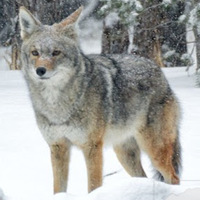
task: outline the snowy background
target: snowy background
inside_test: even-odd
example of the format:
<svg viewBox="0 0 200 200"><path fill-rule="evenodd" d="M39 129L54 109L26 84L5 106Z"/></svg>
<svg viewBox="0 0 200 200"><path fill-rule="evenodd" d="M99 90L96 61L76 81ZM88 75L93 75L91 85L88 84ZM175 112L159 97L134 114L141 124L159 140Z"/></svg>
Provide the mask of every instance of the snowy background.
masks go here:
<svg viewBox="0 0 200 200"><path fill-rule="evenodd" d="M0 200L99 200L160 200L165 199L172 194L178 194L189 188L200 188L200 175L199 171L200 167L200 125L199 121L200 117L200 88L196 87L196 83L195 66L192 67L187 74L185 67L165 68L163 70L178 98L182 108L182 120L180 128L180 132L183 155L183 169L181 179L181 186L173 186L162 183L156 182L152 179L138 178L131 178L124 170L118 161L112 149L108 147L104 150L104 185L100 188L88 195L87 192L87 177L85 164L82 153L77 148L73 148L70 166L69 178L67 194L63 194L53 195L53 177L52 173L49 148L42 137L37 127L26 84L20 71L8 71L7 64L3 58L3 54L6 50L1 48L0 65L1 70L0 73L0 189ZM100 40L85 40L86 35L82 35L82 48L87 53L96 52L100 52ZM152 177L153 173L153 169L149 160L146 155L142 155L142 162L148 177ZM98 23L93 28L99 30ZM87 33L88 34L95 38L98 36ZM197 200L195 196L189 200ZM93 31L100 36L99 31ZM188 38L188 40L193 40L193 38ZM93 46L95 48L87 48Z"/></svg>
<svg viewBox="0 0 200 200"><path fill-rule="evenodd" d="M42 137L37 127L34 116L26 85L22 75L20 71L0 71L0 160L0 186L8 199L19 200L27 200L37 199L39 200L52 199L53 183L49 149ZM200 117L200 108L199 104L200 100L200 89L196 87L194 70L190 69L189 74L185 72L185 68L180 68L167 68L163 70L178 97L182 107L182 120L180 130L181 140L183 151L183 170L181 180L181 186L169 186L164 184L160 184L150 179L135 179L128 176L117 160L111 148L106 148L104 154L104 186L90 195L87 195L87 179L85 163L81 152L77 148L73 148L70 166L68 194L76 195L67 198L65 194L55 196L54 199L79 199L79 196L91 199L114 200L121 199L120 195L128 197L123 200L132 199L129 195L135 195L133 199L144 200L161 199L174 192L184 191L185 188L196 187L200 187L200 175L199 171L200 167L200 133L200 125L199 121ZM147 157L143 154L143 165L150 178L153 170ZM109 194L114 194L119 197L114 196L110 199ZM162 196L155 197L155 193Z"/></svg>
<svg viewBox="0 0 200 200"><path fill-rule="evenodd" d="M52 198L53 184L49 149L46 143L43 139L37 127L34 116L26 85L22 75L20 71L0 71L0 140L0 186L3 190L5 195L12 199L19 200L36 199L43 200ZM186 73L185 68L168 68L163 70L178 97L182 107L182 121L180 130L183 153L183 171L181 179L181 185L187 187L200 186L200 162L199 158L200 154L200 133L199 135L200 125L199 121L200 115L200 106L199 108L200 96L199 89L195 85L195 74L190 69L190 76ZM133 195L135 190L137 195L142 192L144 197L145 191L149 197L152 195L151 189L155 186L153 180L143 179L135 179L128 176L117 160L111 148L106 148L104 154L104 187L100 189L100 193L117 194L127 192ZM72 159L70 165L69 182L68 193L81 196L85 195L87 199L87 179L85 163L81 152L75 147L72 152ZM156 185L156 191L161 195L170 194L172 187L164 185ZM143 154L143 164L145 169L150 178L152 175L152 167L147 157ZM164 193L159 193L160 189L163 190L164 187ZM115 198L104 198L110 200ZM115 173L112 175L108 174Z"/></svg>

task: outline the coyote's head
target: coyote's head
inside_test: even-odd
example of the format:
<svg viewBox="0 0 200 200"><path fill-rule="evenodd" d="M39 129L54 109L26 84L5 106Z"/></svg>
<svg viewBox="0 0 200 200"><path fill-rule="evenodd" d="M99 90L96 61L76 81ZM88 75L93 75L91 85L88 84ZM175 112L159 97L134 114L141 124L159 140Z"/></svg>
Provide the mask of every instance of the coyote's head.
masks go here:
<svg viewBox="0 0 200 200"><path fill-rule="evenodd" d="M20 7L19 19L21 31L20 33L23 41L21 52L23 66L23 70L34 78L43 80L52 78L58 74L66 74L68 75L76 71L75 67L78 61L78 57L80 53L77 42L77 35L75 29L75 25L82 10L82 7L77 10L68 17L59 23L51 26L44 25L29 12L25 7Z"/></svg>

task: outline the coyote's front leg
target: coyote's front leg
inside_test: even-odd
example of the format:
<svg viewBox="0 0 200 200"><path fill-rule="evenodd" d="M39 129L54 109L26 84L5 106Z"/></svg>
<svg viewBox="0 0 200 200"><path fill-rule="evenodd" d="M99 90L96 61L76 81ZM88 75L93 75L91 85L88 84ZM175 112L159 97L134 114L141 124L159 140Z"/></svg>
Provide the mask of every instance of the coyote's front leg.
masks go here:
<svg viewBox="0 0 200 200"><path fill-rule="evenodd" d="M87 167L88 177L88 192L90 192L95 189L101 186L102 184L102 146L103 146L102 142L94 142L96 143L91 143L84 147L83 150Z"/></svg>
<svg viewBox="0 0 200 200"><path fill-rule="evenodd" d="M54 180L54 193L65 192L66 192L67 187L68 171L69 166L70 148L70 141L69 143L66 139L62 139L62 140L52 145L50 145L51 153L52 166L53 170Z"/></svg>

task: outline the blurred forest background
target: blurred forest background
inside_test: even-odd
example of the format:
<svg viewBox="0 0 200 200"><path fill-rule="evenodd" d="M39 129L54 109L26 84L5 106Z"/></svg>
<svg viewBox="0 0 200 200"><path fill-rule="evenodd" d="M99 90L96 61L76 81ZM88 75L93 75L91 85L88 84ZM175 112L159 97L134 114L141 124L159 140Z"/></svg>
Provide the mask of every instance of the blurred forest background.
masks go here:
<svg viewBox="0 0 200 200"><path fill-rule="evenodd" d="M80 34L84 43L85 38L92 38L100 41L100 49L99 53L115 53L119 54L126 53L140 55L152 59L161 67L186 66L191 66L193 62L191 55L193 51L188 54L187 46L188 42L186 38L188 32L193 32L194 36L194 41L190 41L196 50L196 69L200 69L200 0L0 0L0 50L1 57L8 65L11 70L20 69L20 48L21 42L19 32L18 12L20 6L24 6L30 10L42 23L50 25L63 19L82 5L84 6L84 11L79 23Z"/></svg>

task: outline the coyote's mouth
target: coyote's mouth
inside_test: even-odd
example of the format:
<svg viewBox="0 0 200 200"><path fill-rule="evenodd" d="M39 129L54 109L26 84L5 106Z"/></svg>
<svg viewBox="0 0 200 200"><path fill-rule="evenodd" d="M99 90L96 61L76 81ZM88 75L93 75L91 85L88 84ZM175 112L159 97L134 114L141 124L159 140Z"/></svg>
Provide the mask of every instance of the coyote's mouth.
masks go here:
<svg viewBox="0 0 200 200"><path fill-rule="evenodd" d="M50 79L50 77L37 77L41 80L46 80Z"/></svg>
<svg viewBox="0 0 200 200"><path fill-rule="evenodd" d="M42 76L38 76L37 74L37 77L41 80L48 80L54 77L57 73L58 72L47 72L46 74Z"/></svg>

